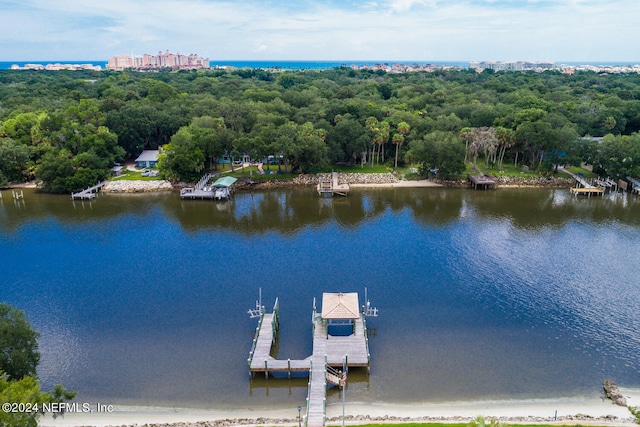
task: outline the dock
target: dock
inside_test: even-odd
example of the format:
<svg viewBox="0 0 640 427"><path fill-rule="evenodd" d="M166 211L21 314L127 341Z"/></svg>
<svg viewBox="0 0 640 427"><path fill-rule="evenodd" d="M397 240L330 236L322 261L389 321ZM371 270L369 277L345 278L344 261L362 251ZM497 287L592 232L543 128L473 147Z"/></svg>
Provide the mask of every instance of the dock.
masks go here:
<svg viewBox="0 0 640 427"><path fill-rule="evenodd" d="M572 173L565 169L564 172L570 175L576 182L576 187L572 187L570 190L572 194L577 195L581 195L589 197L593 195L596 196L604 196L604 189L589 182L583 177Z"/></svg>
<svg viewBox="0 0 640 427"><path fill-rule="evenodd" d="M97 193L100 189L106 185L107 181L105 180L93 186L76 193L71 193L72 200L79 199L86 200L90 200L95 198Z"/></svg>
<svg viewBox="0 0 640 427"><path fill-rule="evenodd" d="M293 372L307 373L309 377L306 405L306 427L320 427L325 425L326 415L326 395L327 385L345 386L348 367L365 367L370 370L370 355L365 316L377 316L377 309L364 308L360 311L357 293L341 294L324 293L322 312L318 314L314 298L311 324L313 339L313 348L312 355L304 359L296 360L280 360L273 357L271 352L279 330L279 304L277 298L272 313L267 313L258 305L258 310L249 310L253 317L260 315L248 360L250 374L263 373L267 379L273 373L287 373L289 378ZM351 328L351 334L333 335L331 331L332 327Z"/></svg>
<svg viewBox="0 0 640 427"><path fill-rule="evenodd" d="M487 189L496 186L497 182L494 178L489 175L467 175L467 180L471 187L472 185L475 191L479 188L483 189Z"/></svg>
<svg viewBox="0 0 640 427"><path fill-rule="evenodd" d="M628 176L627 179L631 184L632 188L632 193L636 194L640 194L640 179Z"/></svg>
<svg viewBox="0 0 640 427"><path fill-rule="evenodd" d="M317 187L318 194L322 196L326 195L331 196L336 195L347 196L347 195L351 187L347 184L338 184L338 172L332 172L330 178L320 178Z"/></svg>
<svg viewBox="0 0 640 427"><path fill-rule="evenodd" d="M210 173L203 176L194 187L181 189L180 193L180 197L184 199L213 199L218 200L229 199L232 194L231 186L237 181L237 179L229 176L217 179L214 183L210 184L210 182L216 175Z"/></svg>

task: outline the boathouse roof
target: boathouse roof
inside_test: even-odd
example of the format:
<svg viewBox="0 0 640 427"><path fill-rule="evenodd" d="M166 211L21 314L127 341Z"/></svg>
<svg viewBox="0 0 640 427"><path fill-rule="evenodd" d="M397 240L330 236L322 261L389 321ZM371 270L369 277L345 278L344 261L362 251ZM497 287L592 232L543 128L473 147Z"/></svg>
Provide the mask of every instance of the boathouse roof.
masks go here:
<svg viewBox="0 0 640 427"><path fill-rule="evenodd" d="M215 187L229 187L238 180L237 179L237 178L226 176L221 178L220 178L213 183L212 185Z"/></svg>
<svg viewBox="0 0 640 427"><path fill-rule="evenodd" d="M358 295L357 293L323 293L322 306L322 319L357 319L360 317Z"/></svg>

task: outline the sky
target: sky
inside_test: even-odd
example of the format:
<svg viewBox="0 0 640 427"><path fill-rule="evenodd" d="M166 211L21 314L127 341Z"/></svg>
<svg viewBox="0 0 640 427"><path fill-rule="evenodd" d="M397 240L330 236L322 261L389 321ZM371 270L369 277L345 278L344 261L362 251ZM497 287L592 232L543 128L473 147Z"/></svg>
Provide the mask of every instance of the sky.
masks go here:
<svg viewBox="0 0 640 427"><path fill-rule="evenodd" d="M440 61L510 60L573 62L640 62L640 0L247 0L0 0L0 61L89 60L106 61L111 55L154 53L161 51L186 54L195 53L210 59L213 65L222 60Z"/></svg>

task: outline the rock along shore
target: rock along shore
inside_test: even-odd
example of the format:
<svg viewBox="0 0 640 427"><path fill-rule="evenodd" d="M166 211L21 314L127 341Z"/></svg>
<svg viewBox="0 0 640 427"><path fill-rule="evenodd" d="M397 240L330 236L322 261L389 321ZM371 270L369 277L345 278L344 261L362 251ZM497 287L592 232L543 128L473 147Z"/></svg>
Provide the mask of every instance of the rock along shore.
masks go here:
<svg viewBox="0 0 640 427"><path fill-rule="evenodd" d="M313 175L309 174L302 174L292 179L267 181L261 182L254 182L249 179L245 178L238 181L236 188L244 190L288 187L301 186L313 186L317 185L320 179L327 179L331 177L331 173ZM497 180L497 188L537 187L535 188L570 188L574 183L573 178L564 178L556 177L552 178L536 177L493 177ZM417 181L401 180L391 173L374 174L368 173L338 173L338 180L339 184L343 184L367 186L382 186L401 183L406 184L405 186L410 187L412 182L425 182L423 181ZM434 186L438 186L462 188L468 186L467 180L433 180Z"/></svg>
<svg viewBox="0 0 640 427"><path fill-rule="evenodd" d="M248 178L240 178L234 187L239 190L247 190L294 187L299 186L316 186L320 179L328 179L332 177L330 173L322 174L301 174L292 179L279 179L255 182ZM150 181L139 181L116 180L107 182L102 191L109 193L137 193L167 191L189 185L182 183L173 184L166 180ZM424 186L417 183L426 181L417 181L401 180L391 173L372 174L368 173L338 173L338 183L359 186L387 186L395 184L404 184L401 186L412 187L411 182L416 182L415 186ZM574 184L574 180L570 178L516 177L495 177L498 188L534 187L543 188L569 188ZM464 180L444 181L436 180L432 182L433 186L456 187L466 187L468 183Z"/></svg>
<svg viewBox="0 0 640 427"><path fill-rule="evenodd" d="M149 181L134 180L130 181L124 180L117 180L115 181L109 181L102 189L103 192L108 193L131 193L152 192L173 190L173 186L170 182L165 180Z"/></svg>
<svg viewBox="0 0 640 427"><path fill-rule="evenodd" d="M231 418L208 421L131 424L119 424L112 427L220 427L243 426L296 426L298 422L297 418ZM552 424L572 424L579 423L601 425L632 425L636 422L633 417L623 418L612 416L592 416L585 414L578 414L556 417L522 416L494 417L489 418L502 423L523 424L545 423ZM430 416L412 417L392 416L346 415L345 422L350 425L356 425L376 423L381 424L426 423L468 423L474 420L474 417L462 416ZM331 417L326 419L327 424L337 425L342 421L342 417ZM92 427L90 424L82 427Z"/></svg>

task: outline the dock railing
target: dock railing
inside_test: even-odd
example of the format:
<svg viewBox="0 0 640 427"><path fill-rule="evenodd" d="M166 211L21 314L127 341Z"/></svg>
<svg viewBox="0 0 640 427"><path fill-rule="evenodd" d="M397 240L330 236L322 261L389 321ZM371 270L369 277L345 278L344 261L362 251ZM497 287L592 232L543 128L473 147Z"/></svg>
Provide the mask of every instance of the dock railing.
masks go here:
<svg viewBox="0 0 640 427"><path fill-rule="evenodd" d="M279 326L279 299L277 298L276 297L273 309L273 315L274 313L272 324L272 330L274 338L276 337Z"/></svg>
<svg viewBox="0 0 640 427"><path fill-rule="evenodd" d="M260 316L258 323L258 325L255 332L253 341L248 360L248 361L249 372L251 376L251 366L255 351L259 334L262 324L264 317L264 310L262 310L262 314Z"/></svg>
<svg viewBox="0 0 640 427"><path fill-rule="evenodd" d="M364 332L365 343L366 347L367 357L367 370L369 373L370 369L370 352L369 348L368 331L366 324L366 316L362 315Z"/></svg>
<svg viewBox="0 0 640 427"><path fill-rule="evenodd" d="M305 426L308 426L309 413L310 405L310 400L311 384L313 372L313 362L311 359L310 364L308 386L308 394L306 400Z"/></svg>
<svg viewBox="0 0 640 427"><path fill-rule="evenodd" d="M247 360L249 369L251 376L251 366L255 352L256 347L259 335L264 319L265 311L263 306L261 312L256 329L253 340L251 349ZM279 327L279 302L278 298L276 298L273 309L273 315L271 327L272 333L273 338L276 339ZM265 371L268 372L267 362L265 359Z"/></svg>
<svg viewBox="0 0 640 427"><path fill-rule="evenodd" d="M197 190L202 190L206 185L215 175L211 173L207 173L196 183L195 188Z"/></svg>

